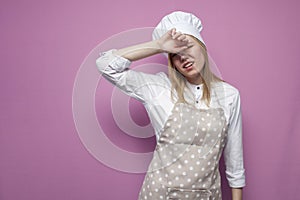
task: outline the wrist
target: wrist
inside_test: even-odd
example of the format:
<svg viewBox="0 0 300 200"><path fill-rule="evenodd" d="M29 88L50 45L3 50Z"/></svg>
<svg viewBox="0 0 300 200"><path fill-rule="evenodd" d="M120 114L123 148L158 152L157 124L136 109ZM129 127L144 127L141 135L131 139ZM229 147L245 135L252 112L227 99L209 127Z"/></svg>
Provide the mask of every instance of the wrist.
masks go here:
<svg viewBox="0 0 300 200"><path fill-rule="evenodd" d="M156 48L157 53L165 53L166 52L162 47L162 45L159 39L155 40L153 40L154 46L155 50Z"/></svg>

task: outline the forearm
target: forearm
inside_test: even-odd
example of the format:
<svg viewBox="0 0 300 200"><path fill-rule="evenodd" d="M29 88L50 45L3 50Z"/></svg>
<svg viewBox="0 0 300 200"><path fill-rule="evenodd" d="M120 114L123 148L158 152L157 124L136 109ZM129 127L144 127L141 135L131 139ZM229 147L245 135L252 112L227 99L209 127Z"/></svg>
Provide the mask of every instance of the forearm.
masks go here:
<svg viewBox="0 0 300 200"><path fill-rule="evenodd" d="M185 35L179 32L176 32L176 31L175 27L167 32L160 38L156 40L151 41L123 48L116 51L115 54L123 57L126 58L131 61L139 60L140 59L151 56L158 53L177 53L188 48L191 45L189 40L187 39Z"/></svg>
<svg viewBox="0 0 300 200"><path fill-rule="evenodd" d="M232 200L242 200L242 188L231 188L232 194Z"/></svg>
<svg viewBox="0 0 300 200"><path fill-rule="evenodd" d="M115 53L115 54L126 58L131 61L139 60L140 59L151 56L158 53L162 53L163 52L158 44L156 40L148 42L147 42L131 46L120 49L118 49Z"/></svg>

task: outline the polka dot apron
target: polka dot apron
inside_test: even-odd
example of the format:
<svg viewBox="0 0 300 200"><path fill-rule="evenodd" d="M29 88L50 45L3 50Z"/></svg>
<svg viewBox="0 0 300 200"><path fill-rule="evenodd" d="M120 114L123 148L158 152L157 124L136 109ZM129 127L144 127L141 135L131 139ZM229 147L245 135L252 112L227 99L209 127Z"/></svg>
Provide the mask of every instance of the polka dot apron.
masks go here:
<svg viewBox="0 0 300 200"><path fill-rule="evenodd" d="M150 200L169 199L174 199L181 200L188 199L211 200L222 200L221 187L221 180L219 170L219 161L224 147L228 129L223 109L221 108L198 109L190 105L182 103L176 103L171 114L166 122L159 139L141 189L139 193L139 200L152 199Z"/></svg>

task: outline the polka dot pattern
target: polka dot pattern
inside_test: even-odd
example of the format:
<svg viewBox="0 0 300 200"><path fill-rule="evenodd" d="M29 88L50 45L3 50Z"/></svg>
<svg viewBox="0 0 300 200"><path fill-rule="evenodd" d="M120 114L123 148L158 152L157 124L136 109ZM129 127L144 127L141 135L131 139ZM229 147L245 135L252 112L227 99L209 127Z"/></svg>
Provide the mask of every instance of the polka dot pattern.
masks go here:
<svg viewBox="0 0 300 200"><path fill-rule="evenodd" d="M181 103L177 103L167 121L159 139L141 189L139 195L139 200L144 199L201 199L206 200L210 199L221 200L222 198L220 184L220 175L218 167L219 160L226 141L227 133L227 122L224 116L224 111L220 108L200 109L196 109L186 104Z"/></svg>

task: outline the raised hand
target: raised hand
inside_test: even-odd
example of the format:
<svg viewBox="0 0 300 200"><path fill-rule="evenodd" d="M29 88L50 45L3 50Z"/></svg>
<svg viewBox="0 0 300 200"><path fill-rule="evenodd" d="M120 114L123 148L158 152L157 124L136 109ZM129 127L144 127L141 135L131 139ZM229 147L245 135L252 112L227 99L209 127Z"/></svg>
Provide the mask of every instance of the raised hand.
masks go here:
<svg viewBox="0 0 300 200"><path fill-rule="evenodd" d="M185 35L178 31L177 33L175 27L167 32L160 38L157 41L159 47L163 52L168 53L177 53L189 48L190 44L190 43L189 39Z"/></svg>
<svg viewBox="0 0 300 200"><path fill-rule="evenodd" d="M160 37L159 39L146 42L131 46L126 47L121 49L118 49L114 54L125 57L131 61L139 60L140 59L159 53L178 53L192 46L192 41L189 40L187 36L178 31L177 33L175 28L173 28Z"/></svg>

